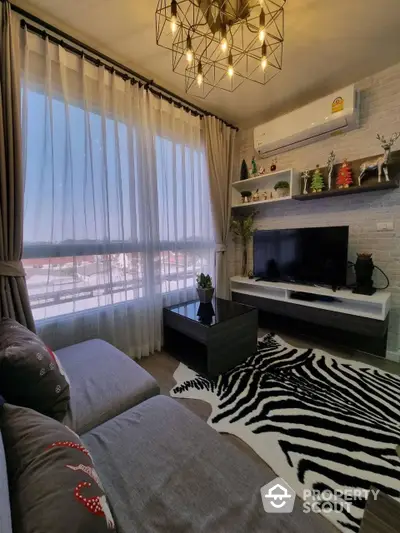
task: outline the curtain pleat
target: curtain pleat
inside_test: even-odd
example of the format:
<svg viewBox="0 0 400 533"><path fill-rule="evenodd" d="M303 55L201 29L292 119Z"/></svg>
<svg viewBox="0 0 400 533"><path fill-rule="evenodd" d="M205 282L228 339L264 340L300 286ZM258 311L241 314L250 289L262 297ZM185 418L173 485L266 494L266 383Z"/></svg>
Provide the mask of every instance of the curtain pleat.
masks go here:
<svg viewBox="0 0 400 533"><path fill-rule="evenodd" d="M133 357L140 358L160 349L162 345L162 307L196 298L195 275L202 270L214 275L215 240L211 212L205 149L201 120L154 96L149 92L51 43L23 29L23 129L25 149L25 221L24 264L27 274L28 286L38 330L47 343L56 348L95 337L107 340Z"/></svg>
<svg viewBox="0 0 400 533"><path fill-rule="evenodd" d="M20 122L20 92L18 52L19 46L17 23L12 15L9 1L1 4L0 65L0 266L0 317L7 318L13 318L33 331L35 330L34 322L30 306L27 289L21 262L23 235L23 189L22 146Z"/></svg>
<svg viewBox="0 0 400 533"><path fill-rule="evenodd" d="M228 299L230 294L228 269L227 248L230 224L231 200L231 187L233 175L234 150L236 131L226 125L220 120L215 117L208 116L204 118L205 124L205 136L206 140L212 210L216 235L216 277L217 281L216 288L217 296Z"/></svg>

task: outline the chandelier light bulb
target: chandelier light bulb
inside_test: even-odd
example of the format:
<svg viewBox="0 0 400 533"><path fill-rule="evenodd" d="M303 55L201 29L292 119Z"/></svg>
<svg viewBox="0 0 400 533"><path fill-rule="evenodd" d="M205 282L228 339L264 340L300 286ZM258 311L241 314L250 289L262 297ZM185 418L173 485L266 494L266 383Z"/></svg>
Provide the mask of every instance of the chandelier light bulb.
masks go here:
<svg viewBox="0 0 400 533"><path fill-rule="evenodd" d="M234 74L233 60L232 53L230 52L228 60L228 70L227 72L229 77L232 78Z"/></svg>
<svg viewBox="0 0 400 533"><path fill-rule="evenodd" d="M198 68L197 78L196 78L198 86L201 87L203 82L203 73L201 61L200 63L199 61Z"/></svg>
<svg viewBox="0 0 400 533"><path fill-rule="evenodd" d="M261 66L263 71L265 71L268 65L267 54L267 46L265 42L264 42L261 49Z"/></svg>
<svg viewBox="0 0 400 533"><path fill-rule="evenodd" d="M226 52L228 47L228 43L226 35L227 35L226 31L226 27L224 24L221 29L221 35L222 39L221 40L221 48L223 52Z"/></svg>
<svg viewBox="0 0 400 533"><path fill-rule="evenodd" d="M177 30L178 25L177 24L177 2L176 0L172 0L171 5L171 16L170 20L171 26L171 30L172 34L175 34Z"/></svg>
<svg viewBox="0 0 400 533"><path fill-rule="evenodd" d="M186 54L186 58L189 64L191 64L193 60L193 51L191 49L187 49Z"/></svg>
<svg viewBox="0 0 400 533"><path fill-rule="evenodd" d="M265 71L268 65L268 61L266 57L267 56L263 56L261 60L261 66L263 71Z"/></svg>
<svg viewBox="0 0 400 533"><path fill-rule="evenodd" d="M177 31L177 18L173 16L171 18L171 30L172 34L175 34Z"/></svg>
<svg viewBox="0 0 400 533"><path fill-rule="evenodd" d="M261 9L260 17L259 22L259 38L262 43L265 41L266 34L265 29L265 23L266 25L265 17L265 13L263 9Z"/></svg>
<svg viewBox="0 0 400 533"><path fill-rule="evenodd" d="M194 57L191 40L191 38L188 34L187 40L186 55L187 62L190 64L193 62Z"/></svg>

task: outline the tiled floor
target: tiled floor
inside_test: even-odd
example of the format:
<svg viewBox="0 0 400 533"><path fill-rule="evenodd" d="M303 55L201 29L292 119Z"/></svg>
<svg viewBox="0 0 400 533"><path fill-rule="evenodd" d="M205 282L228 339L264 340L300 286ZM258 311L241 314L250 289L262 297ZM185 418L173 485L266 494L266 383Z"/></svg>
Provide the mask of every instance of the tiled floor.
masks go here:
<svg viewBox="0 0 400 533"><path fill-rule="evenodd" d="M340 357L361 361L393 373L400 375L400 364L392 362L373 356L365 354L348 352L342 349L335 349L334 346L292 338L286 335L281 335L286 342L298 347L308 347L312 346L323 350L333 355ZM173 376L175 370L179 364L177 360L167 353L162 352L140 361L141 366L154 376L160 385L162 394L169 395L169 392L175 384ZM277 476L270 467L249 447L241 440L231 435L226 434L222 436L230 441L254 460L260 469L264 471L265 475L266 484ZM177 399L185 406L201 418L206 421L211 413L211 409L208 403L196 400L183 399ZM311 533L337 533L338 531L333 525L321 516L319 521L320 527ZM258 336L264 335L268 331L260 330Z"/></svg>

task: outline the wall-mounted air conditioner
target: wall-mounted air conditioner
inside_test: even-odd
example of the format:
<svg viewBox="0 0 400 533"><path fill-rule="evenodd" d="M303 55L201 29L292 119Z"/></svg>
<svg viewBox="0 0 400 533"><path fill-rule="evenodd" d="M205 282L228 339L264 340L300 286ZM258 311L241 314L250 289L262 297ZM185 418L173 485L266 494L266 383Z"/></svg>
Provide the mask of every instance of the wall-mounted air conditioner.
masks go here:
<svg viewBox="0 0 400 533"><path fill-rule="evenodd" d="M347 132L359 126L359 94L354 85L352 85L287 114L255 128L254 135L255 149L261 157L268 157L306 145L336 134Z"/></svg>

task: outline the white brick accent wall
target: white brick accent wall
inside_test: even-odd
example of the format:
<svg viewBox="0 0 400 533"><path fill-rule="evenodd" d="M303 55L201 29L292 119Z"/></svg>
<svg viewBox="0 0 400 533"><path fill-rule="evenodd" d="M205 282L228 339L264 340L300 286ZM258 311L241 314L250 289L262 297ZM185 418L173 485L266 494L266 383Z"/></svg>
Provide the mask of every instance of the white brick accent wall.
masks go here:
<svg viewBox="0 0 400 533"><path fill-rule="evenodd" d="M372 252L375 264L384 270L390 279L390 290L393 297L389 331L388 350L395 352L400 351L400 190L382 192L372 192L363 194L323 199L308 202L290 201L262 206L256 221L257 229L274 229L300 227L350 225L349 260L355 260L357 252ZM357 87L361 92L361 128L340 136L325 140L282 154L278 158L278 169L293 167L297 170L302 171L307 168L315 168L316 163L326 167L329 152L333 149L336 154L337 162L345 158L353 160L381 153L380 144L376 137L377 132L389 137L394 131L400 131L400 63L358 83ZM239 180L241 160L245 158L250 168L251 159L255 153L253 141L253 129L239 131L237 140L238 146L237 176ZM230 275L239 274L241 269L241 247L232 243L230 250ZM394 222L394 231L386 232L377 232L377 222ZM384 286L385 280L380 273L375 272L375 286ZM269 168L271 160L257 160L257 164ZM252 253L250 248L249 253L249 269L251 269ZM393 149L400 149L400 141Z"/></svg>

